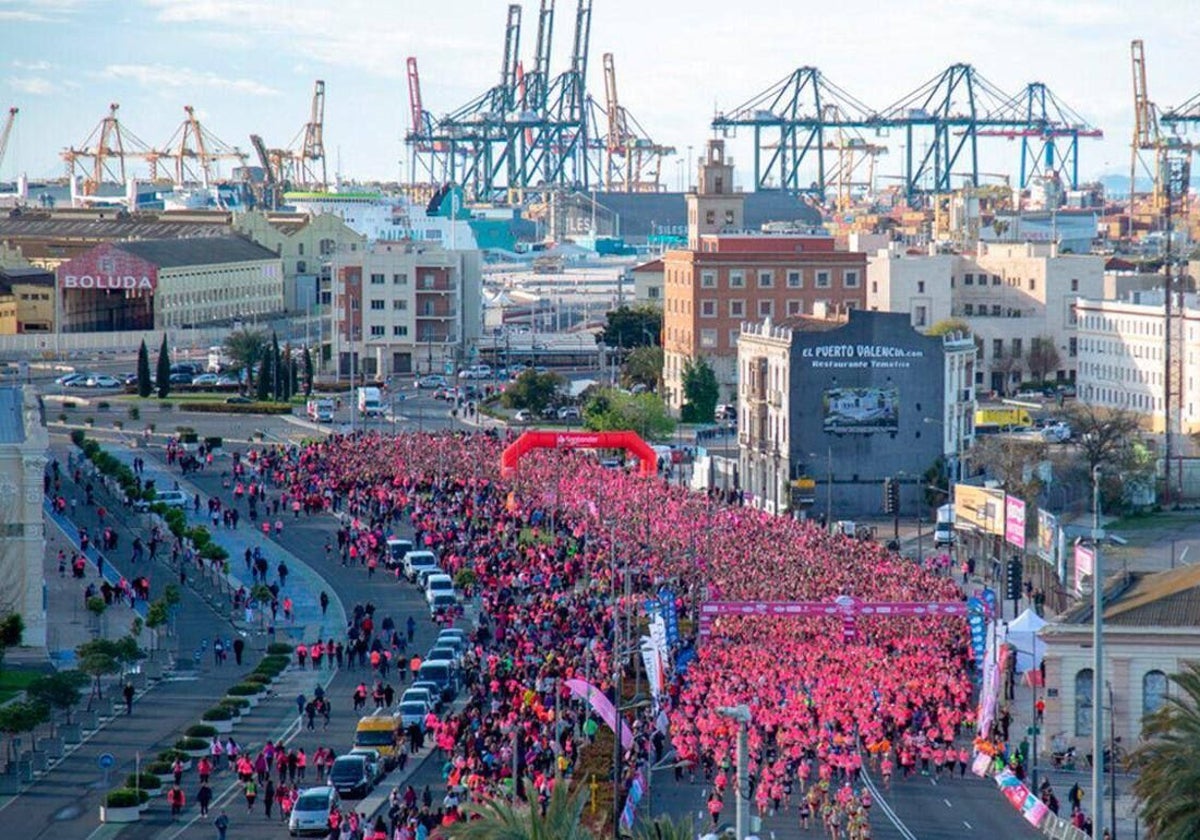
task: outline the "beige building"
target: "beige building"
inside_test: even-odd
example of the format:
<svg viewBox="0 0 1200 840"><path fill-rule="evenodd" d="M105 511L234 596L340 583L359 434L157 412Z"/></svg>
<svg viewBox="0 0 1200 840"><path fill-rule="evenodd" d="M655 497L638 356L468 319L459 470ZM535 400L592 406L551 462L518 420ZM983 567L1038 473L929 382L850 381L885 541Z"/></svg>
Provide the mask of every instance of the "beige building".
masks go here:
<svg viewBox="0 0 1200 840"><path fill-rule="evenodd" d="M235 215L233 221L234 229L275 254L282 260L285 310L290 313L310 313L319 302L318 285L323 266L336 252L355 252L365 247L366 237L352 229L338 216L332 213L280 213L255 210Z"/></svg>
<svg viewBox="0 0 1200 840"><path fill-rule="evenodd" d="M32 647L45 647L47 643L47 621L43 598L44 584L43 566L45 543L42 505L44 472L47 461L48 437L36 394L21 387L0 387L0 529L4 530L0 544L0 615L15 611L23 616L25 627L23 644Z"/></svg>
<svg viewBox="0 0 1200 840"><path fill-rule="evenodd" d="M0 268L0 335L8 335L53 332L55 315L55 296L56 292L53 273L39 268Z"/></svg>
<svg viewBox="0 0 1200 840"><path fill-rule="evenodd" d="M664 261L660 257L632 267L629 271L634 287L634 306L650 306L661 310L663 305Z"/></svg>
<svg viewBox="0 0 1200 840"><path fill-rule="evenodd" d="M868 308L909 314L913 326L921 330L949 317L964 320L981 345L975 385L979 388L1006 394L1022 381L1035 377L1030 365L1030 351L1045 338L1052 341L1058 363L1045 371L1045 379L1067 383L1076 379L1078 350L1075 302L1078 297L1101 298L1105 282L1103 257L1086 255L1060 255L1053 244L1017 243L980 243L973 253L947 254L925 251L911 254L898 246L877 253L868 260Z"/></svg>
<svg viewBox="0 0 1200 840"><path fill-rule="evenodd" d="M338 256L334 264L333 331L330 351L340 375L350 375L358 358L357 371L371 377L450 371L469 360L482 332L482 288L481 257L478 251L446 250L429 243L380 241L366 250Z"/></svg>
<svg viewBox="0 0 1200 840"><path fill-rule="evenodd" d="M1108 578L1104 598L1104 672L1106 707L1111 696L1116 734L1127 751L1139 743L1142 717L1160 707L1171 690L1167 676L1181 672L1186 662L1200 661L1200 565L1155 573L1133 572ZM1044 733L1049 740L1060 732L1068 743L1075 744L1081 757L1091 751L1093 663L1091 599L1039 631L1045 644L1046 704ZM1107 708L1105 726L1108 730Z"/></svg>
<svg viewBox="0 0 1200 840"><path fill-rule="evenodd" d="M1127 301L1078 300L1077 306L1080 322L1079 330L1080 364L1078 396L1092 405L1127 409L1144 416L1148 428L1156 433L1164 430L1164 386L1166 341L1164 296L1161 291L1133 292ZM1176 347L1182 339L1183 364L1180 431L1186 435L1200 430L1200 381L1196 373L1200 358L1200 298L1194 294L1183 295L1181 311L1177 308Z"/></svg>

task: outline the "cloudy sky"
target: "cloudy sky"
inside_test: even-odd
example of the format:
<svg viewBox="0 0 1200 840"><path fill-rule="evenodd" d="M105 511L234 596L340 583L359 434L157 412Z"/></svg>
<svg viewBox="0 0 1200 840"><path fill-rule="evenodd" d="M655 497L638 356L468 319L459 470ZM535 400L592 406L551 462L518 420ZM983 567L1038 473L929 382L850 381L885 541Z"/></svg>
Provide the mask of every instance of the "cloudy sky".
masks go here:
<svg viewBox="0 0 1200 840"><path fill-rule="evenodd" d="M404 59L413 54L419 59L425 106L436 115L452 110L497 82L507 2L494 0L0 0L0 113L21 108L0 178L60 176L60 149L83 143L113 101L126 128L150 146L165 145L191 103L209 131L228 143L249 149L248 134L261 133L270 147L290 145L306 120L314 78L327 84L326 141L330 169L361 179L395 179L407 154L401 139L409 121ZM1145 39L1151 98L1167 108L1200 93L1200 21L1194 0L937 0L812 2L808 0L594 0L589 88L602 101L601 53L614 52L622 102L657 142L675 145L682 159L705 142L714 110L733 109L804 64L819 67L826 78L876 110L896 102L956 62L972 63L997 89L1015 92L1031 81L1042 81L1084 118L1106 131L1101 141L1082 141L1081 176L1127 172L1132 118L1129 41ZM577 0L557 0L552 73L565 68ZM982 170L1016 174L1017 144L998 139L982 143ZM525 0L521 52L531 67L538 0ZM891 138L893 153L880 161L881 173L899 173L900 138ZM731 141L738 163L751 161L746 132ZM682 166L668 162L663 173L676 188ZM739 169L739 182L749 181L749 170Z"/></svg>

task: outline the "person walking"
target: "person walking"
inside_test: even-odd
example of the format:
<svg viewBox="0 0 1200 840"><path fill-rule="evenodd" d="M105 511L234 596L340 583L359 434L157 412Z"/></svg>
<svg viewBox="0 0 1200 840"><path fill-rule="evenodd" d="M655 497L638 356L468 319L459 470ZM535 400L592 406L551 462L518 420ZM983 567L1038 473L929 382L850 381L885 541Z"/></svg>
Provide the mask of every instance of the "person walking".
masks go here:
<svg viewBox="0 0 1200 840"><path fill-rule="evenodd" d="M123 695L127 711L127 715L131 715L135 691L132 682L127 682L123 689Z"/></svg>
<svg viewBox="0 0 1200 840"><path fill-rule="evenodd" d="M172 822L181 814L185 801L185 794L177 782L167 793L167 800L170 807L170 811Z"/></svg>
<svg viewBox="0 0 1200 840"><path fill-rule="evenodd" d="M217 836L218 840L226 840L226 834L229 824L229 820L224 808L213 822L213 824L217 831Z"/></svg>
<svg viewBox="0 0 1200 840"><path fill-rule="evenodd" d="M200 816L205 819L208 815L208 811L212 800L212 790L205 780L201 785L196 795L196 801L200 811Z"/></svg>
<svg viewBox="0 0 1200 840"><path fill-rule="evenodd" d="M257 786L255 780L251 779L244 783L244 797L246 801L248 813L253 811L253 807L257 797Z"/></svg>
<svg viewBox="0 0 1200 840"><path fill-rule="evenodd" d="M236 663L239 667L242 665L245 643L241 637L234 639L232 646Z"/></svg>
<svg viewBox="0 0 1200 840"><path fill-rule="evenodd" d="M272 816L272 811L275 803L276 793L274 782L268 778L264 791L264 809L266 818L270 819Z"/></svg>

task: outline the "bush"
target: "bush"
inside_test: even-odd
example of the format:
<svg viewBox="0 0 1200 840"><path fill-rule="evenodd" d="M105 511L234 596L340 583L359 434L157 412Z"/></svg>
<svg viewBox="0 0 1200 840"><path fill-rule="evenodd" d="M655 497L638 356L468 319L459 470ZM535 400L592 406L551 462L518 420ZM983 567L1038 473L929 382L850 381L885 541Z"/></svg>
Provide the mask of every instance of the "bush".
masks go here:
<svg viewBox="0 0 1200 840"><path fill-rule="evenodd" d="M108 793L105 802L107 808L126 808L139 806L143 801L147 801L150 796L143 791L140 791L129 788L118 788Z"/></svg>
<svg viewBox="0 0 1200 840"><path fill-rule="evenodd" d="M202 721L228 721L232 719L233 715L229 709L221 706L216 706L205 711L201 716Z"/></svg>
<svg viewBox="0 0 1200 840"><path fill-rule="evenodd" d="M214 737L218 734L217 729L213 726L206 724L196 724L191 726L185 731L185 735L189 738L194 739L210 739Z"/></svg>
<svg viewBox="0 0 1200 840"><path fill-rule="evenodd" d="M79 448L84 448L86 437L85 433L82 430L76 429L71 431L70 438L74 445Z"/></svg>
<svg viewBox="0 0 1200 840"><path fill-rule="evenodd" d="M161 787L162 783L157 774L147 769L139 774L133 773L129 774L125 781L125 787L143 790L155 790ZM170 773L171 769L169 765L163 775Z"/></svg>
<svg viewBox="0 0 1200 840"><path fill-rule="evenodd" d="M161 751L156 757L156 761L171 764L176 760L185 761L189 761L190 757L183 750L176 748L172 748Z"/></svg>
<svg viewBox="0 0 1200 840"><path fill-rule="evenodd" d="M251 684L266 685L270 683L273 678L266 673L261 671L255 671L247 675L243 678L243 682L247 684Z"/></svg>
<svg viewBox="0 0 1200 840"><path fill-rule="evenodd" d="M240 683L228 688L227 695L234 697L249 697L256 696L263 692L264 686L258 684L246 683Z"/></svg>
<svg viewBox="0 0 1200 840"><path fill-rule="evenodd" d="M144 773L151 774L158 776L163 776L172 774L173 770L173 760L171 761L153 761L146 765L144 769Z"/></svg>
<svg viewBox="0 0 1200 840"><path fill-rule="evenodd" d="M211 448L221 448L223 440L220 436L206 436L204 439L205 446Z"/></svg>
<svg viewBox="0 0 1200 840"><path fill-rule="evenodd" d="M210 560L223 560L228 559L229 555L228 551L219 545L214 544L210 544L199 550L199 553L202 558Z"/></svg>
<svg viewBox="0 0 1200 840"><path fill-rule="evenodd" d="M167 412L171 411L174 407L174 403L168 401L160 403L160 410Z"/></svg>
<svg viewBox="0 0 1200 840"><path fill-rule="evenodd" d="M129 419L136 421L140 419L140 408L135 405L129 407L128 412Z"/></svg>
<svg viewBox="0 0 1200 840"><path fill-rule="evenodd" d="M290 657L275 655L270 655L263 658L254 670L255 673L265 674L270 677L275 677L282 673L287 667L290 662Z"/></svg>
<svg viewBox="0 0 1200 840"><path fill-rule="evenodd" d="M226 697L218 702L219 706L229 709L234 715L239 715L245 710L249 709L249 700L243 697L236 698L230 697Z"/></svg>
<svg viewBox="0 0 1200 840"><path fill-rule="evenodd" d="M57 419L62 423L66 422L69 416L64 412L60 412Z"/></svg>
<svg viewBox="0 0 1200 840"><path fill-rule="evenodd" d="M281 655L286 658L289 658L293 651L292 645L282 642L273 642L268 645L266 652L268 657Z"/></svg>
<svg viewBox="0 0 1200 840"><path fill-rule="evenodd" d="M188 410L201 413L257 414L281 415L293 413L293 406L289 403L262 402L242 403L234 403L197 401L188 405Z"/></svg>
<svg viewBox="0 0 1200 840"><path fill-rule="evenodd" d="M184 753L196 751L208 748L210 744L209 740L200 737L188 736L177 740L174 745L175 749Z"/></svg>

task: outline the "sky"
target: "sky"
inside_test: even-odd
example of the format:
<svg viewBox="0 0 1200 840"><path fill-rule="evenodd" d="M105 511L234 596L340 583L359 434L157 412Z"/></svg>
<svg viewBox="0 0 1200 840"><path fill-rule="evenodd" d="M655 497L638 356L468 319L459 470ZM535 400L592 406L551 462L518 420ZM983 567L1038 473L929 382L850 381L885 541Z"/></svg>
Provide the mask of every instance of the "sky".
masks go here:
<svg viewBox="0 0 1200 840"><path fill-rule="evenodd" d="M181 123L188 103L213 135L248 152L250 133L259 133L272 148L291 145L306 121L315 78L326 82L325 139L329 171L360 180L397 180L409 155L401 139L410 122L405 60L417 56L425 107L437 117L463 104L498 81L507 3L495 0L0 0L0 117L13 105L20 109L0 179L58 177L65 171L58 152L84 143L114 101L125 129L152 147L165 145ZM664 178L673 190L709 136L713 112L732 110L802 66L816 66L823 76L878 111L906 96L954 63L968 63L1003 92L1039 80L1106 136L1101 140L1081 140L1081 178L1128 173L1132 114L1130 39L1145 40L1150 98L1166 109L1200 92L1200 20L1193 0L906 0L901 3L793 0L593 0L588 89L603 102L602 52L613 52L621 101L656 142L676 146L679 161L664 164ZM566 68L577 0L556 0L552 74ZM1003 139L981 140L981 171L1017 174L1019 145ZM726 141L738 167L735 180L748 188L751 179L749 131ZM538 0L524 0L521 51L525 66L532 67ZM879 173L900 173L900 138L870 138L893 146L878 164Z"/></svg>

